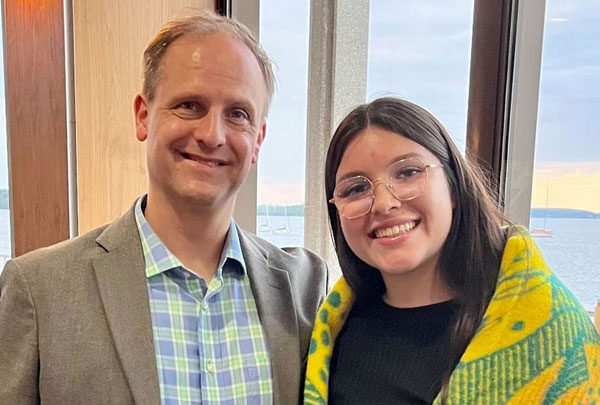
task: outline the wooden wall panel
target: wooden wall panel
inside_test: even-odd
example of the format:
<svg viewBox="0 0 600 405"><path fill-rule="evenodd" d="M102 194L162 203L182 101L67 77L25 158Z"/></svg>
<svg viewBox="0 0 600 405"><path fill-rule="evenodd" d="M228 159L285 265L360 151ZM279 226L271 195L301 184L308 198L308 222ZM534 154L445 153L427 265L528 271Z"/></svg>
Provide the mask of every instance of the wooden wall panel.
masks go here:
<svg viewBox="0 0 600 405"><path fill-rule="evenodd" d="M143 50L161 25L171 16L186 7L214 8L214 0L130 0L122 2L111 0L79 0L73 2L74 66L75 74L75 107L77 150L79 229L81 233L110 221L119 216L128 209L136 197L143 193L147 187L145 156L145 145L136 140L134 129L133 99L141 89L141 66Z"/></svg>
<svg viewBox="0 0 600 405"><path fill-rule="evenodd" d="M29 251L69 238L67 159L66 130L63 0L32 1L28 0L4 0L4 7L6 104L7 108L9 155L11 175L11 192L14 239L14 254L18 256Z"/></svg>

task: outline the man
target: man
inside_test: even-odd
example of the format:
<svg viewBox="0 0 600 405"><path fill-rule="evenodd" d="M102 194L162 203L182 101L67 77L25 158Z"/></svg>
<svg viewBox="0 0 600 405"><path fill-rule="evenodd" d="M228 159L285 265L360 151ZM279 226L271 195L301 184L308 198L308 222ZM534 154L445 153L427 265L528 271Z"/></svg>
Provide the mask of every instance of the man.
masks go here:
<svg viewBox="0 0 600 405"><path fill-rule="evenodd" d="M144 86L134 103L137 139L146 143L149 184L148 195L139 199L128 213L111 224L69 241L9 261L0 279L0 404L50 403L121 404L195 403L210 404L291 404L299 402L302 371L307 354L312 323L326 289L328 273L322 260L302 249L281 250L239 228L231 221L236 195L252 164L256 163L266 130L265 118L273 89L273 76L269 60L245 28L231 20L205 12L169 22L151 42L144 54Z"/></svg>

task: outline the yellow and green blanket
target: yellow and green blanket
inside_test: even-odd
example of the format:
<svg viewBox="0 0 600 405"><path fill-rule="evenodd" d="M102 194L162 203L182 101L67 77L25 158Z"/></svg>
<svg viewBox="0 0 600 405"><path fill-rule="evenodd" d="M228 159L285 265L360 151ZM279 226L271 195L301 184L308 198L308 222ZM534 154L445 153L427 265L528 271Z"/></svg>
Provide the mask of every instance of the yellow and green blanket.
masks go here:
<svg viewBox="0 0 600 405"><path fill-rule="evenodd" d="M552 274L537 247L525 229L521 227L507 239L496 289L479 328L451 375L448 403L465 405L476 404L600 404L600 340L588 315L567 288ZM335 285L319 311L312 335L308 360L303 404L326 404L328 395L329 364L335 340L354 301L353 291L342 277ZM439 397L433 404L440 404Z"/></svg>

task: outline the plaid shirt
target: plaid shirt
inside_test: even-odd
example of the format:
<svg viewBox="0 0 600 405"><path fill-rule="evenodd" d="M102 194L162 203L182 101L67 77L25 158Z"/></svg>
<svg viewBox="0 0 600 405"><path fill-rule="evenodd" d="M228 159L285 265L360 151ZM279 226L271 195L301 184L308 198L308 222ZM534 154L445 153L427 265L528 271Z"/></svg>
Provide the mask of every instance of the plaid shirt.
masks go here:
<svg viewBox="0 0 600 405"><path fill-rule="evenodd" d="M266 342L249 282L236 228L232 220L215 276L207 286L205 281L183 265L164 245L153 231L144 216L145 196L136 203L135 214L144 254L161 397L163 404L272 404L273 391L270 361Z"/></svg>

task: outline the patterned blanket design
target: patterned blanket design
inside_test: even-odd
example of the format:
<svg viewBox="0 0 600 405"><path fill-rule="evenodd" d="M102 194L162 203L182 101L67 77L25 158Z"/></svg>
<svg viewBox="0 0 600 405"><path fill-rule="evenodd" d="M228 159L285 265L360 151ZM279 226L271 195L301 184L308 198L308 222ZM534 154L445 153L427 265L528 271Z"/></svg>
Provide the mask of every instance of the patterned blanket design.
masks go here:
<svg viewBox="0 0 600 405"><path fill-rule="evenodd" d="M525 229L519 226L507 240L496 289L479 328L452 374L450 382L448 404L600 404L600 340L589 317L577 300L550 270L537 247ZM354 300L353 292L342 277L335 285L320 309L315 323L310 346L303 404L327 404L329 365L334 343ZM441 404L439 396L433 404Z"/></svg>

